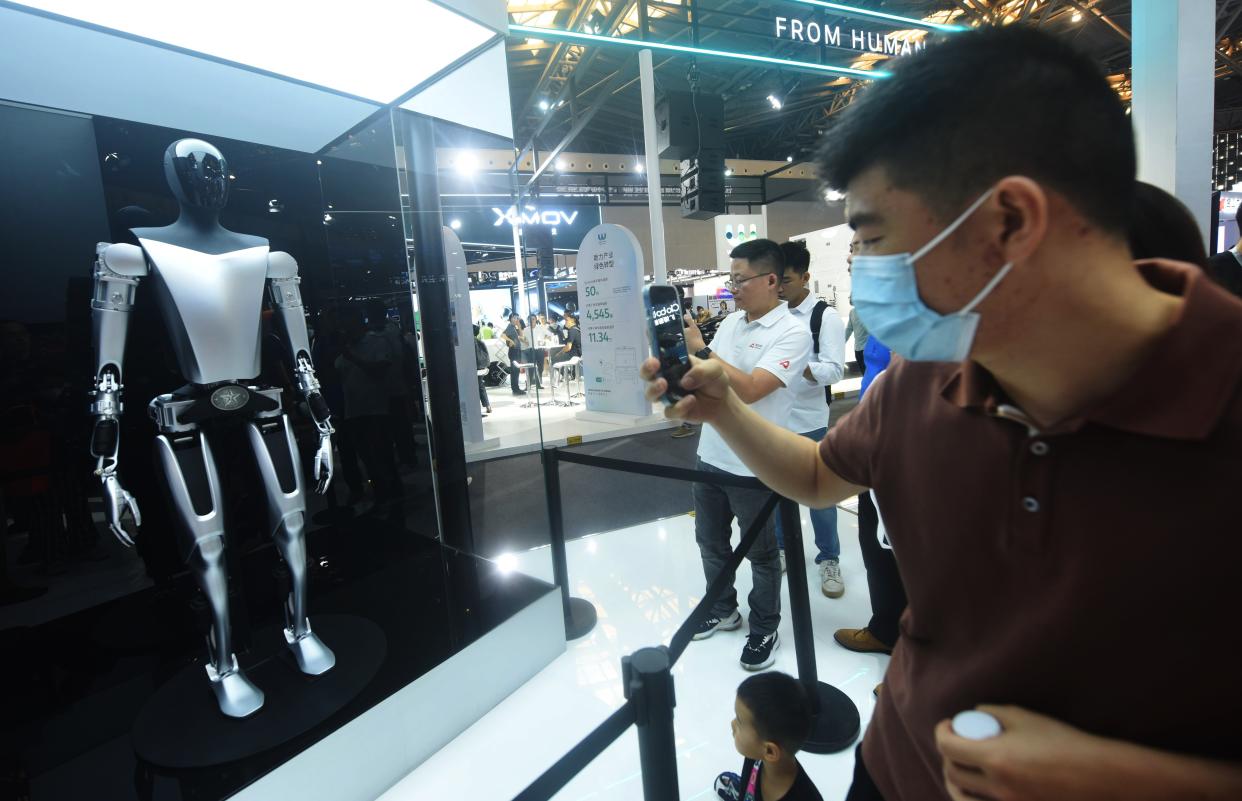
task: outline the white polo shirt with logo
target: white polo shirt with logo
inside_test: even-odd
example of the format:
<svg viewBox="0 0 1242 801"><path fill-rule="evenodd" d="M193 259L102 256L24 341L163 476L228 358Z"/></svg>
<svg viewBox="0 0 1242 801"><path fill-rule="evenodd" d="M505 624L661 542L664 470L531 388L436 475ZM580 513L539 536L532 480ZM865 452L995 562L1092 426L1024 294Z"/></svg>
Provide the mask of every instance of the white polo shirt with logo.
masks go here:
<svg viewBox="0 0 1242 801"><path fill-rule="evenodd" d="M759 367L779 378L784 387L749 405L762 418L787 428L794 395L788 388L803 373L812 349L811 337L808 328L793 316L782 301L778 306L759 319L748 322L744 311L733 312L722 321L709 347L724 361L747 375ZM709 424L704 424L700 439L697 455L704 462L734 475L749 476L754 475L730 449L716 430Z"/></svg>

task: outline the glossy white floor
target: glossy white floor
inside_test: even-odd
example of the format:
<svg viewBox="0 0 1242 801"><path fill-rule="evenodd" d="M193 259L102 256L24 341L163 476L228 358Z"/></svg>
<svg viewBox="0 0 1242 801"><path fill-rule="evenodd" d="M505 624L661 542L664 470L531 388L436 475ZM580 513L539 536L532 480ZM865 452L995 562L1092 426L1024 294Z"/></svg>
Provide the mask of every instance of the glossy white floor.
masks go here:
<svg viewBox="0 0 1242 801"><path fill-rule="evenodd" d="M643 646L665 644L702 595L704 582L693 534L693 518L685 516L577 540L567 546L572 592L595 603L600 619L592 633L568 644L567 652L383 796L383 801L420 801L433 798L508 801L623 703L619 658ZM674 669L677 704L675 715L681 800L712 799L711 783L719 771L740 769L741 759L733 749L730 728L735 687L748 675L738 664L746 627L691 644ZM811 528L804 508L803 517L819 678L845 691L858 707L865 727L874 706L872 690L882 679L888 656L853 654L837 646L831 637L835 628L865 626L870 612L854 514L839 509L838 516L847 593L834 601L822 596L814 570ZM555 796L560 801L631 801L641 797L636 737L632 728ZM844 798L853 771L853 748L835 755L800 754L801 761L827 801ZM797 675L786 586L783 590L784 617L779 632L782 642L774 669ZM517 569L548 579L552 571L547 549L516 555ZM743 608L750 585L749 567L743 564L736 582Z"/></svg>

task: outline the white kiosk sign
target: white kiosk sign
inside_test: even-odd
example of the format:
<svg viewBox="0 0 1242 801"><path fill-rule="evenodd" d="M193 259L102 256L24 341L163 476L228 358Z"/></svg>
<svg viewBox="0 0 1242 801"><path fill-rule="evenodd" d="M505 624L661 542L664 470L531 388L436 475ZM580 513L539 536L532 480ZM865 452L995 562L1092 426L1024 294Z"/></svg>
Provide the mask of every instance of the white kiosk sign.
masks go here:
<svg viewBox="0 0 1242 801"><path fill-rule="evenodd" d="M614 224L601 224L591 229L584 238L577 257L579 323L581 327L587 411L645 417L651 413L651 405L646 400L638 369L649 349L642 297L644 266L640 243L628 229Z"/></svg>

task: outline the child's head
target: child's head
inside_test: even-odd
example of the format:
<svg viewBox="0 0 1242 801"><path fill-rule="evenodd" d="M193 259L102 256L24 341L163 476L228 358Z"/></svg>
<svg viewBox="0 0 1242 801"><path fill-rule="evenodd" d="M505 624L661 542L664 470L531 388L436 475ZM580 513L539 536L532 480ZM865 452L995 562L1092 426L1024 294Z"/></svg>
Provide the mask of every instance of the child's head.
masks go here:
<svg viewBox="0 0 1242 801"><path fill-rule="evenodd" d="M737 691L732 728L736 750L746 758L774 762L796 753L809 735L812 723L807 696L801 682L786 674L774 671L757 674L743 681Z"/></svg>

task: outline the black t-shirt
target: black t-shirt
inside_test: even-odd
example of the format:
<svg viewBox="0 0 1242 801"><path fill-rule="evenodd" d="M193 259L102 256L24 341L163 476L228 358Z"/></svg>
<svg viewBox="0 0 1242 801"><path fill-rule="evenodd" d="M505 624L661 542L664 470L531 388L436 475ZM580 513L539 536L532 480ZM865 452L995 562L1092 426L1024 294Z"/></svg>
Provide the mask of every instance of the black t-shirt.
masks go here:
<svg viewBox="0 0 1242 801"><path fill-rule="evenodd" d="M823 801L822 796L809 777L799 762L797 777L793 785L784 795L777 799L766 799L762 793L762 767L760 771L760 782L757 783L755 801ZM754 764L753 760L745 759L741 775L741 792L744 796L749 777Z"/></svg>
<svg viewBox="0 0 1242 801"><path fill-rule="evenodd" d="M519 332L515 325L511 324L505 328L503 334L512 344L508 345L510 350L521 348L521 337Z"/></svg>
<svg viewBox="0 0 1242 801"><path fill-rule="evenodd" d="M582 353L581 342L581 333L580 328L576 327L565 330L566 342L572 346L568 354L572 357L576 356L580 357Z"/></svg>

